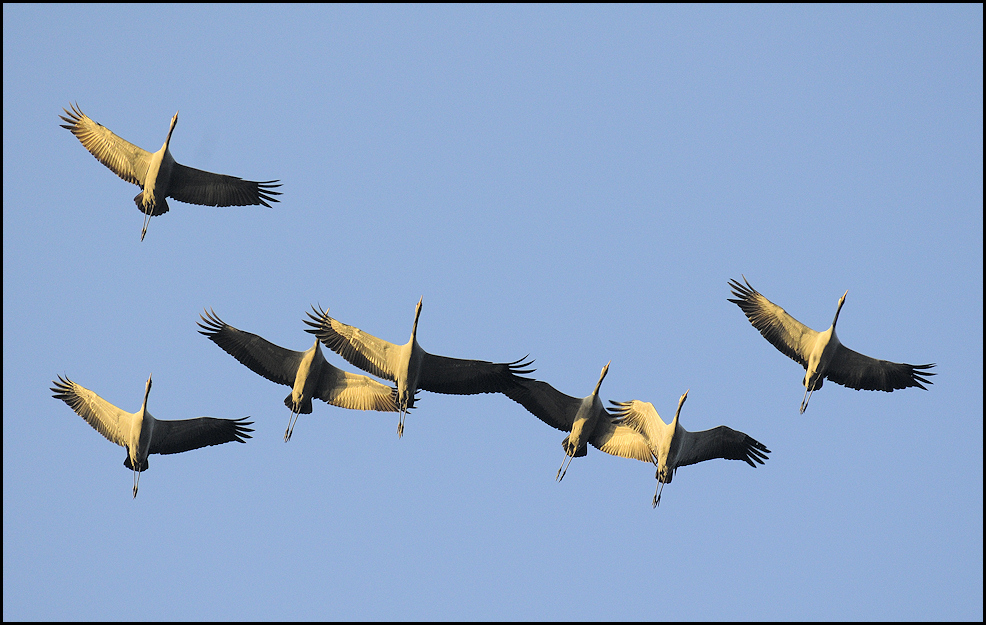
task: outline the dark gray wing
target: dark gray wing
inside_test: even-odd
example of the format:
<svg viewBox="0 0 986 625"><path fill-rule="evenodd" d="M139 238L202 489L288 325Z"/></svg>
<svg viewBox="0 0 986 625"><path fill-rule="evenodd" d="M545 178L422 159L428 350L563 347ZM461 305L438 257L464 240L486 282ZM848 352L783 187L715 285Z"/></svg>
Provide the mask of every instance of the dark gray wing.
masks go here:
<svg viewBox="0 0 986 625"><path fill-rule="evenodd" d="M829 364L825 374L827 378L841 385L858 390L877 390L889 392L914 386L927 390L924 384L933 384L927 377L936 374L925 370L932 368L935 364L914 365L877 359L860 354L841 344Z"/></svg>
<svg viewBox="0 0 986 625"><path fill-rule="evenodd" d="M240 362L256 373L274 382L292 387L304 352L285 349L270 342L255 334L239 330L225 323L211 310L200 316L205 323L198 322L199 327L204 328L199 332L207 337Z"/></svg>
<svg viewBox="0 0 986 625"><path fill-rule="evenodd" d="M677 460L677 466L685 466L712 459L720 458L745 461L751 466L756 467L756 463L763 464L770 450L747 434L732 429L726 426L720 426L709 430L694 432L685 432L689 441L684 444Z"/></svg>
<svg viewBox="0 0 986 625"><path fill-rule="evenodd" d="M582 400L567 395L558 391L548 384L542 381L525 378L518 378L517 382L502 392L508 397L525 407L528 411L549 425L565 432L570 433Z"/></svg>
<svg viewBox="0 0 986 625"><path fill-rule="evenodd" d="M183 420L157 420L148 454L174 454L204 447L233 442L244 443L246 438L252 438L249 434L254 429L246 427L254 422L245 421L246 417L235 420L205 417Z"/></svg>
<svg viewBox="0 0 986 625"><path fill-rule="evenodd" d="M173 166L168 186L168 197L191 204L222 207L231 206L263 205L270 208L269 202L279 202L275 196L282 193L272 190L281 186L277 180L258 182L246 180L233 176L209 172L185 166L176 162Z"/></svg>
<svg viewBox="0 0 986 625"><path fill-rule="evenodd" d="M505 393L523 379L518 375L532 373L534 369L527 368L534 362L526 357L508 363L495 363L486 361L462 359L434 355L424 352L418 383L418 388L429 391L446 394L467 395L483 393Z"/></svg>

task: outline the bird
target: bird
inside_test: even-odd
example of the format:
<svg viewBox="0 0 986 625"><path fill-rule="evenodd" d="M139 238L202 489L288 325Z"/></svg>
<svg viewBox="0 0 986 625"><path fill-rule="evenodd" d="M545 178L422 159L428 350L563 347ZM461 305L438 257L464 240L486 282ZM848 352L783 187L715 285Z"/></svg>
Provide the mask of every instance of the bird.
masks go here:
<svg viewBox="0 0 986 625"><path fill-rule="evenodd" d="M646 461L653 461L653 454L634 431L627 427L617 427L612 424L612 419L599 397L600 387L609 370L611 360L602 368L600 376L591 394L583 398L572 397L557 390L546 382L534 379L522 378L504 393L547 424L568 433L561 443L565 454L555 479L560 482L567 472L566 460L570 466L572 459L587 455L587 442L612 455Z"/></svg>
<svg viewBox="0 0 986 625"><path fill-rule="evenodd" d="M178 120L178 112L173 116L168 133L163 145L157 152L151 153L125 140L83 113L76 103L71 105L71 111L62 108L68 116L58 115L67 123L60 126L71 131L94 157L125 181L138 185L142 190L134 199L138 209L145 214L141 242L145 236L150 217L162 215L170 210L166 198L170 197L176 200L192 204L212 206L235 206L262 205L270 208L269 202L279 201L275 196L282 192L272 190L283 185L277 180L258 182L244 180L238 177L213 173L185 166L174 161L168 145Z"/></svg>
<svg viewBox="0 0 986 625"><path fill-rule="evenodd" d="M129 413L108 402L94 392L60 375L52 388L54 398L62 400L109 441L124 447L128 451L123 465L134 472L133 497L137 496L140 473L148 469L148 454L173 454L209 446L232 442L244 443L254 429L247 427L254 422L241 419L226 419L203 417L181 420L163 420L154 418L147 409L147 399L152 386L151 374L146 382L143 402L137 413Z"/></svg>
<svg viewBox="0 0 986 625"><path fill-rule="evenodd" d="M391 412L398 411L396 389L365 376L344 371L326 362L317 338L313 346L304 352L291 350L278 346L255 334L239 330L225 323L210 308L198 323L201 333L254 372L274 382L293 387L283 403L292 410L284 437L285 443L290 440L299 414L312 414L312 399L317 398L331 405L352 409Z"/></svg>
<svg viewBox="0 0 986 625"><path fill-rule="evenodd" d="M703 431L693 432L685 430L679 422L680 411L688 395L688 389L680 398L672 424L665 424L657 412L652 403L635 400L624 402L609 401L614 407L613 426L628 426L639 435L642 442L651 450L657 466L656 477L659 484L651 504L655 508L659 505L664 484L670 484L677 468L717 458L746 461L751 467L756 467L756 463L763 464L770 452L763 444L744 433L722 426Z"/></svg>
<svg viewBox="0 0 986 625"><path fill-rule="evenodd" d="M423 300L423 295L416 306L414 320L409 341L404 346L390 343L330 317L327 312L313 306L305 322L309 327L306 331L313 334L327 347L355 366L373 375L396 383L399 412L398 437L402 437L406 412L414 406L416 391L422 390L445 394L466 395L485 393L503 393L514 385L522 374L532 373L533 369L527 369L533 361L524 362L528 356L509 363L495 363L487 361L463 359L435 355L425 351L418 343L416 335Z"/></svg>
<svg viewBox="0 0 986 625"><path fill-rule="evenodd" d="M913 365L877 359L858 353L844 346L836 335L835 327L849 290L840 297L835 316L829 329L820 333L801 323L753 288L743 275L745 286L733 279L728 282L736 299L728 298L730 302L737 304L755 328L780 351L803 366L806 371L803 382L806 390L800 409L801 415L805 412L812 393L822 387L825 378L844 386L858 390L877 390L889 392L910 387L917 387L927 390L924 384L933 384L928 378L936 373L926 371L936 364Z"/></svg>

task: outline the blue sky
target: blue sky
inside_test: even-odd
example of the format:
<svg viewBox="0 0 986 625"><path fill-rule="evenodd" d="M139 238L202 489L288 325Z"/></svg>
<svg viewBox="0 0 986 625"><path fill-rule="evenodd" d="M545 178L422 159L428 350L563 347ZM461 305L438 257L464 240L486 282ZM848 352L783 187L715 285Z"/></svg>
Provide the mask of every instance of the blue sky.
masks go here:
<svg viewBox="0 0 986 625"><path fill-rule="evenodd" d="M28 6L4 4L3 220L3 501L4 619L533 619L983 619L983 6ZM535 357L536 377L578 398L589 393L608 360L603 399L651 401L666 419L689 388L681 424L694 431L723 424L748 433L773 451L763 467L722 460L682 468L653 510L654 469L591 449L556 483L563 436L502 395L459 397L423 393L398 441L395 414L348 411L318 402L284 444L286 389L256 375L196 332L199 313L207 306L232 325L297 351L312 345L302 321L311 304L395 344L405 342L421 296L420 344L434 354L501 361ZM212 208L172 202L169 214L154 218L142 243L134 186L116 178L59 125L58 113L71 104L145 150L160 148L175 110L181 114L170 148L182 164L256 180L281 179L284 194L274 207ZM728 299L727 281L743 274L766 296L815 329L826 329L846 289L838 335L861 353L898 362L939 364L929 391L863 392L827 383L799 416L803 370L764 340ZM122 450L104 439L48 390L61 373L128 411L138 409L147 375L155 376L148 408L160 419L252 416L256 430L250 442L152 458L134 500ZM331 364L355 369L328 351Z"/></svg>

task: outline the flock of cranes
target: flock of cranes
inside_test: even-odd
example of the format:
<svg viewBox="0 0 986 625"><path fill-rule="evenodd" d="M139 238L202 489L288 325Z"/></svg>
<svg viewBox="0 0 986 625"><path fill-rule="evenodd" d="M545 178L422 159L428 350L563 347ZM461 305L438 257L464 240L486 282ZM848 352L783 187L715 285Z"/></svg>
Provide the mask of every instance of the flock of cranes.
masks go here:
<svg viewBox="0 0 986 625"><path fill-rule="evenodd" d="M531 376L533 360L526 357L503 363L435 355L425 351L416 339L423 298L416 305L410 338L404 345L393 344L329 316L327 311L313 308L304 322L316 341L307 351L293 351L226 324L210 308L200 315L199 332L258 375L291 388L283 403L291 410L283 441L289 442L300 414L312 414L314 398L345 409L398 412L397 437L403 436L405 420L421 391L460 395L502 393L545 423L566 433L562 443L564 455L555 479L561 482L574 458L585 456L589 445L614 456L655 464L657 485L651 505L659 505L664 484L670 484L677 468L717 458L746 461L753 468L767 460L770 449L750 436L725 426L694 432L683 429L679 415L690 391L681 394L672 423L665 423L652 403L638 400L603 403L599 393L612 361L605 364L591 393L581 398L570 396ZM126 141L89 118L75 105L61 119L89 152L121 178L142 188L134 200L144 217L141 241L145 236L149 218L169 211L166 198L209 206L267 205L278 200L277 181L255 182L187 167L175 162L168 147L179 115L175 113L162 148L152 154ZM852 389L890 391L912 387L926 389L933 364L915 365L891 362L862 355L842 345L834 330L848 291L841 297L830 329L820 333L802 324L750 286L743 275L745 285L730 279L733 299L754 326L774 347L803 366L805 393L799 410L804 414L813 391L821 388L825 378ZM134 473L133 497L137 495L140 473L147 469L149 454L172 454L250 438L252 421L206 417L181 420L158 420L146 410L152 376L146 382L143 404L135 414L127 412L61 375L50 390L107 439L127 449L124 465ZM321 344L348 363L395 386L337 368L324 359Z"/></svg>

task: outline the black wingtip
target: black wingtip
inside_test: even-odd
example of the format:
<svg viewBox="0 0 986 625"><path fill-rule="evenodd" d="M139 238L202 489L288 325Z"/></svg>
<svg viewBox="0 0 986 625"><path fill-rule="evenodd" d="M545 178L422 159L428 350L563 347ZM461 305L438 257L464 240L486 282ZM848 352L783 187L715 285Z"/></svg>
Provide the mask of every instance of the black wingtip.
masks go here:
<svg viewBox="0 0 986 625"><path fill-rule="evenodd" d="M536 368L531 367L535 360L536 359L529 359L529 354L521 358L510 363L506 363L512 374L517 375L525 375L530 374L536 371Z"/></svg>
<svg viewBox="0 0 986 625"><path fill-rule="evenodd" d="M250 418L249 415L242 418L233 420L235 430L233 435L236 437L235 442L245 443L245 439L249 439L253 437L248 432L255 432L253 428L246 427L254 424L254 421L244 421Z"/></svg>
<svg viewBox="0 0 986 625"><path fill-rule="evenodd" d="M311 334L318 335L325 320L329 318L327 309L323 311L319 303L318 309L313 304L311 307L313 311L305 311L309 318L310 319L303 319L304 323L309 326L305 331Z"/></svg>
<svg viewBox="0 0 986 625"><path fill-rule="evenodd" d="M931 364L919 365L911 365L911 380L915 386L924 390L928 390L923 384L931 385L934 382L926 377L928 376L933 376L937 374L926 370L936 366L936 362Z"/></svg>
<svg viewBox="0 0 986 625"><path fill-rule="evenodd" d="M213 309L210 308L205 310L205 315L200 314L200 318L206 323L196 322L199 327L204 329L198 331L199 333L211 339L227 325L216 314Z"/></svg>

